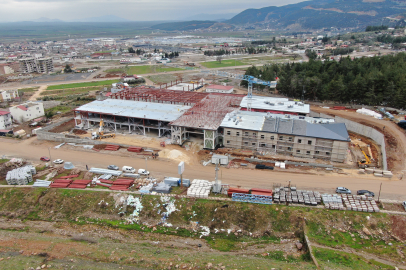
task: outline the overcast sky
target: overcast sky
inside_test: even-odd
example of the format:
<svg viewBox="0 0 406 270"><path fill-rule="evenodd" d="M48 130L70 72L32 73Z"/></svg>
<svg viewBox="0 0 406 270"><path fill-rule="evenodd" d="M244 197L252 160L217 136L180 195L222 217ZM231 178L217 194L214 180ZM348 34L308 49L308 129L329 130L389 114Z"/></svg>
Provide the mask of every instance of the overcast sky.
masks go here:
<svg viewBox="0 0 406 270"><path fill-rule="evenodd" d="M203 0L198 1L194 0L0 0L0 21L21 21L34 20L43 17L68 21L79 20L83 18L104 16L105 15L115 15L126 19L138 21L163 20L174 20L186 18L200 13L213 14L238 13L249 8L260 8L270 6L278 6L300 2L304 0L257 0L252 2L245 0Z"/></svg>

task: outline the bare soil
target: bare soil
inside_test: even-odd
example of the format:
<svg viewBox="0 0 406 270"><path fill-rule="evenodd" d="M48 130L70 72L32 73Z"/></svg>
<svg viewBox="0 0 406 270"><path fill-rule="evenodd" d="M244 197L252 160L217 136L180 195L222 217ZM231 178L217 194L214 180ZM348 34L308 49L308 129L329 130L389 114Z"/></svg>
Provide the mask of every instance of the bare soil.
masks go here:
<svg viewBox="0 0 406 270"><path fill-rule="evenodd" d="M58 133L70 131L75 127L75 122L73 118L72 120L71 120L60 125L55 127L48 132L51 132Z"/></svg>

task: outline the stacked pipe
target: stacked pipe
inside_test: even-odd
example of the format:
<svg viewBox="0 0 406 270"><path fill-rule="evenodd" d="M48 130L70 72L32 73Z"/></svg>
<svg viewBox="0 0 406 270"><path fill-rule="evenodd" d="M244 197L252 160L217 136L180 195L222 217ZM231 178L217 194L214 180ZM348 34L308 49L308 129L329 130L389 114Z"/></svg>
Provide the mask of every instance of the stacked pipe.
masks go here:
<svg viewBox="0 0 406 270"><path fill-rule="evenodd" d="M86 180L82 179L84 180L76 180L68 186L70 187L68 188L73 188L84 189L88 186L87 185L91 183L91 180Z"/></svg>
<svg viewBox="0 0 406 270"><path fill-rule="evenodd" d="M141 147L131 147L127 148L127 151L132 152L142 152L143 150L143 148Z"/></svg>
<svg viewBox="0 0 406 270"><path fill-rule="evenodd" d="M128 188L133 185L134 181L135 180L129 179L120 179L120 178L113 182L111 187L108 188L111 190L119 190L128 191Z"/></svg>
<svg viewBox="0 0 406 270"><path fill-rule="evenodd" d="M72 182L72 180L68 179L55 179L53 183L48 187L53 188L67 188Z"/></svg>
<svg viewBox="0 0 406 270"><path fill-rule="evenodd" d="M256 195L271 196L273 195L273 191L272 190L264 189L260 189L255 188L251 189L251 194Z"/></svg>
<svg viewBox="0 0 406 270"><path fill-rule="evenodd" d="M118 151L120 147L119 145L107 145L104 150L113 151Z"/></svg>
<svg viewBox="0 0 406 270"><path fill-rule="evenodd" d="M232 195L233 193L248 194L250 193L250 190L245 189L233 188L229 188L228 191L228 197L232 197Z"/></svg>
<svg viewBox="0 0 406 270"><path fill-rule="evenodd" d="M58 177L61 179L68 179L75 178L79 176L80 175L76 174L74 175L70 175Z"/></svg>

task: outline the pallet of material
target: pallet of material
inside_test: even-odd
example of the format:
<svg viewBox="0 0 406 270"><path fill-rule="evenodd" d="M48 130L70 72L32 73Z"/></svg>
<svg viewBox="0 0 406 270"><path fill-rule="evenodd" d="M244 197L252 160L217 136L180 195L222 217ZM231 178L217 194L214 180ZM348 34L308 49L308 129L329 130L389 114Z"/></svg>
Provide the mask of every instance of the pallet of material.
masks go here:
<svg viewBox="0 0 406 270"><path fill-rule="evenodd" d="M60 179L64 179L75 178L79 176L78 174L74 174L76 175L71 175L59 177Z"/></svg>
<svg viewBox="0 0 406 270"><path fill-rule="evenodd" d="M98 180L102 183L109 184L113 184L114 181L110 180L100 179Z"/></svg>
<svg viewBox="0 0 406 270"><path fill-rule="evenodd" d="M85 189L87 186L87 184L75 184L73 183L68 186L70 188Z"/></svg>
<svg viewBox="0 0 406 270"><path fill-rule="evenodd" d="M97 185L109 188L112 186L106 184L100 183L96 183L96 185Z"/></svg>
<svg viewBox="0 0 406 270"><path fill-rule="evenodd" d="M107 145L104 150L115 151L119 150L120 146L118 145Z"/></svg>
<svg viewBox="0 0 406 270"><path fill-rule="evenodd" d="M143 148L141 147L131 147L127 148L127 151L132 152L142 152L143 150Z"/></svg>

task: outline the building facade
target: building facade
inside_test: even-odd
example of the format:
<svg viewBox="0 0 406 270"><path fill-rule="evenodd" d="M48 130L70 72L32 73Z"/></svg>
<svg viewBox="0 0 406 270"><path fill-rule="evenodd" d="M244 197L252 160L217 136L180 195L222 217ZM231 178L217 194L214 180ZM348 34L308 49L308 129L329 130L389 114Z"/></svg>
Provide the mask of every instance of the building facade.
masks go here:
<svg viewBox="0 0 406 270"><path fill-rule="evenodd" d="M20 123L25 122L44 116L44 108L42 103L36 102L28 102L23 104L11 107L10 108L10 113L14 120Z"/></svg>
<svg viewBox="0 0 406 270"><path fill-rule="evenodd" d="M25 58L19 60L20 66L20 72L23 73L33 73L35 72L40 73L49 73L54 71L54 67L52 58L38 58L40 59L32 58Z"/></svg>
<svg viewBox="0 0 406 270"><path fill-rule="evenodd" d="M206 87L206 92L217 93L233 93L234 88L233 86L219 85L210 85Z"/></svg>
<svg viewBox="0 0 406 270"><path fill-rule="evenodd" d="M11 113L7 111L0 111L0 130L8 130L12 128L12 122Z"/></svg>
<svg viewBox="0 0 406 270"><path fill-rule="evenodd" d="M0 91L0 102L6 101L10 101L15 99L15 98L19 97L18 90L16 89L12 90L8 90Z"/></svg>

